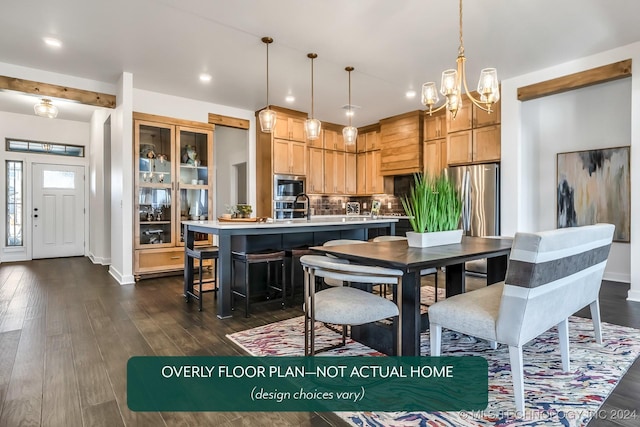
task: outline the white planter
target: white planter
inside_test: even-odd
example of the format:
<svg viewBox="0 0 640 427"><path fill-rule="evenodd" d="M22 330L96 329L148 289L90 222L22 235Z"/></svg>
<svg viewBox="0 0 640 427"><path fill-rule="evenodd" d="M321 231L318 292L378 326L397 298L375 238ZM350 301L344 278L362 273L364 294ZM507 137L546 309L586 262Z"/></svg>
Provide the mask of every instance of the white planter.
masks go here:
<svg viewBox="0 0 640 427"><path fill-rule="evenodd" d="M455 230L435 232L420 233L412 232L406 232L409 247L422 247L420 248L428 247L460 243L462 238L463 230L459 229L460 230Z"/></svg>

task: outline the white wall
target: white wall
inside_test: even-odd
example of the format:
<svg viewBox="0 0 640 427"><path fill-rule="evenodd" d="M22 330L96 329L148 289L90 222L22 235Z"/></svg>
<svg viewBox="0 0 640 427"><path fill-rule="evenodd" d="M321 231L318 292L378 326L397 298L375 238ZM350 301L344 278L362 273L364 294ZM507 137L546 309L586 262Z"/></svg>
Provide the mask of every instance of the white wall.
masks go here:
<svg viewBox="0 0 640 427"><path fill-rule="evenodd" d="M104 212L107 205L106 200L109 196L105 189L105 178L110 180L110 176L105 176L105 154L103 149L104 137L104 123L112 111L101 109L95 111L92 116L90 124L91 130L90 134L91 154L89 161L89 174L87 181L89 188L89 215L91 224L88 254L89 258L95 263L106 265L110 264L111 259L110 252L110 245L105 244L107 240L111 241L111 235L106 233L104 225L107 221L110 221L110 212Z"/></svg>
<svg viewBox="0 0 640 427"><path fill-rule="evenodd" d="M85 146L85 158L71 158L62 156L38 154L7 152L4 143L0 152L0 165L2 171L0 175L0 206L4 207L0 211L0 222L4 225L0 226L1 248L0 258L4 261L18 261L31 259L31 202L31 168L33 163L65 164L82 165L87 167L90 154L89 144L90 138L90 127L88 123L56 119L54 120L42 117L4 112L0 112L0 141L4 142L6 138L11 138ZM24 186L24 212L23 247L6 247L6 208L6 171L5 160L20 160L25 162L25 168L23 172ZM89 230L88 221L85 216L85 239L89 238ZM85 192L85 208L88 207L89 193Z"/></svg>
<svg viewBox="0 0 640 427"><path fill-rule="evenodd" d="M533 216L536 220L535 230L546 230L556 228L557 175L556 158L557 153L624 146L629 146L631 139L631 79L628 78L528 101L522 104L522 142L524 149L528 154L526 158L535 168L531 173L532 181L538 184L534 186L531 201ZM607 279L630 282L630 245L626 243L613 243L606 271ZM593 108L602 104L605 108Z"/></svg>
<svg viewBox="0 0 640 427"><path fill-rule="evenodd" d="M256 206L256 190L255 183L256 179L255 130L255 113L249 110L245 110L218 104L162 94L134 88L133 95L133 111L202 122L208 122L208 114L210 113L250 120L250 131L248 131L247 162L249 189L249 203ZM217 130L214 134L214 144L218 144ZM224 182L217 182L216 185L225 185Z"/></svg>
<svg viewBox="0 0 640 427"><path fill-rule="evenodd" d="M133 109L133 74L124 72L119 81L116 95L117 99L117 105L111 117L112 131L111 176L111 264L109 270L110 274L121 284L127 284L134 283L133 268L133 137L132 113Z"/></svg>
<svg viewBox="0 0 640 427"><path fill-rule="evenodd" d="M215 209L216 217L226 213L225 205L241 203L246 203L246 200L236 200L236 189L237 183L234 177L236 173L234 166L240 163L248 162L247 147L250 132L247 130L221 126L216 126L215 149L216 179L216 195L215 193L216 204Z"/></svg>
<svg viewBox="0 0 640 427"><path fill-rule="evenodd" d="M539 182L541 171L537 166L543 159L536 159L540 152L526 142L527 123L536 118L525 118L526 107L517 98L517 88L631 58L634 65L640 64L640 43L635 43L595 55L502 81L502 171L502 221L501 225L504 235L512 235L517 231L532 231L543 225L536 220L540 210L544 209L540 202L538 187L544 185ZM623 245L616 245L611 254L611 260L604 278L612 280L628 280L631 284L628 299L640 302L640 263L630 263L630 254L640 253L640 186L632 184L638 181L637 177L640 172L640 120L631 120L629 124L629 142L616 145L631 145L631 241L626 251ZM618 108L614 105L593 101L590 105L579 105L592 121L595 120L599 126L609 129L610 125L605 118L609 114L603 110ZM640 73L635 73L630 79L630 99L622 102L631 106L627 117L637 117L640 112ZM561 121L574 112L565 109L556 119ZM555 172L550 174L543 179L553 179ZM529 127L529 135L537 135ZM592 144L581 149L594 148ZM620 124L619 117L614 123ZM604 143L598 140L598 146ZM541 137L540 128L537 134Z"/></svg>

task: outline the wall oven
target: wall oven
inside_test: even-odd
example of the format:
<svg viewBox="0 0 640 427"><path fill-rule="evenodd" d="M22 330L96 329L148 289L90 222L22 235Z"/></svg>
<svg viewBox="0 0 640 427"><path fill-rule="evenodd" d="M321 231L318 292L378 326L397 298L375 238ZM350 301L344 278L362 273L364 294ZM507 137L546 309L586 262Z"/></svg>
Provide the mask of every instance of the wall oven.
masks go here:
<svg viewBox="0 0 640 427"><path fill-rule="evenodd" d="M304 176L282 175L274 175L273 202L273 215L274 219L286 219L303 218L306 212L306 198L299 203L295 203L296 195L306 192L306 180Z"/></svg>

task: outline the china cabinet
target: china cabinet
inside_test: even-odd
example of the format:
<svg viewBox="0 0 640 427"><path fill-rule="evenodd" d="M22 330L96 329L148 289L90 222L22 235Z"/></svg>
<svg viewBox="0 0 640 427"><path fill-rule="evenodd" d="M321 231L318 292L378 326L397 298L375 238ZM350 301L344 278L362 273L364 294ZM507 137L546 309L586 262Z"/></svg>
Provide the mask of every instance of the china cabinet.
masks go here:
<svg viewBox="0 0 640 427"><path fill-rule="evenodd" d="M184 265L184 253L181 220L205 220L211 218L213 211L213 190L214 186L213 161L213 125L139 113L134 113L134 195L135 199L134 220L134 274L137 280L145 275L158 274L181 270ZM210 244L210 236L204 234L196 236L196 244Z"/></svg>

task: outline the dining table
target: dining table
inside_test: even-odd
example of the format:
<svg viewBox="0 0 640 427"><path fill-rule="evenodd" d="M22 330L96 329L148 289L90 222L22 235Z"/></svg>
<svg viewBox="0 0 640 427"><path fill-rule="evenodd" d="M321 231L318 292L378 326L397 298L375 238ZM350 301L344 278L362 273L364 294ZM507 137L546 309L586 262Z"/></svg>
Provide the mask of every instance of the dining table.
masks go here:
<svg viewBox="0 0 640 427"><path fill-rule="evenodd" d="M423 248L409 247L406 240L374 242L333 246L316 246L309 248L318 253L327 254L361 264L399 269L403 271L401 294L396 296L396 304L402 304L402 356L420 356L420 335L425 324L420 307L421 269L445 267L446 291L447 297L465 292L465 262L486 258L487 262L486 280L488 285L504 280L513 238L479 237L464 236L460 243ZM394 328L378 324L365 324L352 328L352 338L387 354L393 354L395 346Z"/></svg>

